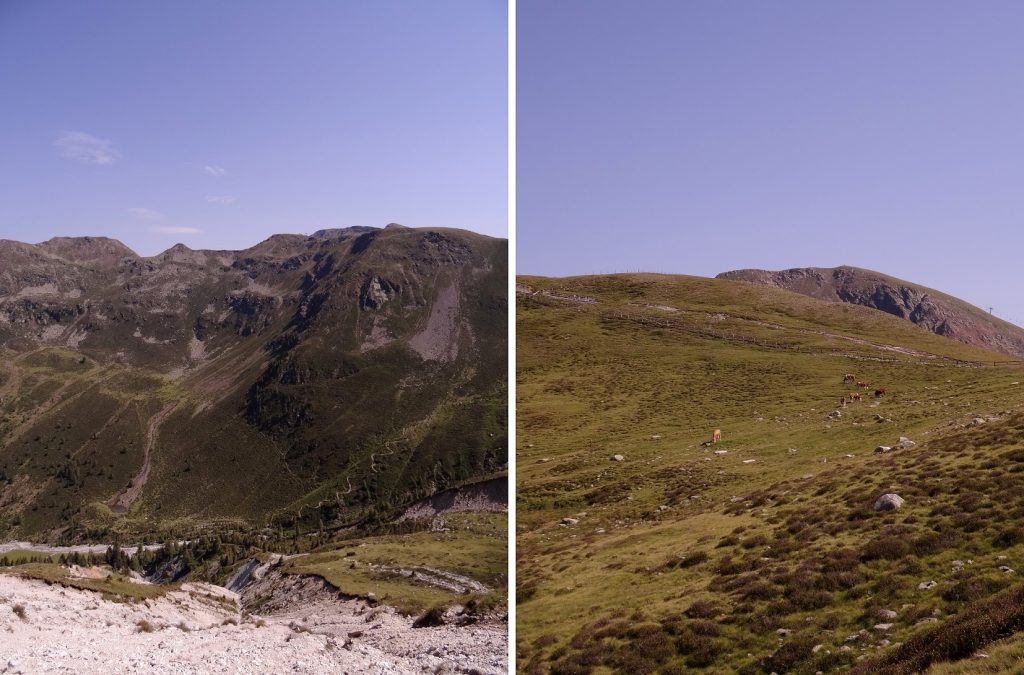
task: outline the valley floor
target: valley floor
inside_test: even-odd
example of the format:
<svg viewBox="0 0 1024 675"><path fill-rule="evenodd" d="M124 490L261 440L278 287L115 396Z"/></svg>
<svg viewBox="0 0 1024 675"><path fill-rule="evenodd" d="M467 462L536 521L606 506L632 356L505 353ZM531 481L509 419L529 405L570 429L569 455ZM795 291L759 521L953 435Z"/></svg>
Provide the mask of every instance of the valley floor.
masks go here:
<svg viewBox="0 0 1024 675"><path fill-rule="evenodd" d="M3 573L0 579L0 673L327 673L412 673L461 672L502 673L507 671L507 624L502 623L412 628L413 620L383 606L372 607L365 600L343 600L325 590L321 581L312 579L264 580L263 592L274 586L268 613L254 616L243 611L246 599L221 587L189 582L161 596L137 602L116 601L100 593L75 589Z"/></svg>

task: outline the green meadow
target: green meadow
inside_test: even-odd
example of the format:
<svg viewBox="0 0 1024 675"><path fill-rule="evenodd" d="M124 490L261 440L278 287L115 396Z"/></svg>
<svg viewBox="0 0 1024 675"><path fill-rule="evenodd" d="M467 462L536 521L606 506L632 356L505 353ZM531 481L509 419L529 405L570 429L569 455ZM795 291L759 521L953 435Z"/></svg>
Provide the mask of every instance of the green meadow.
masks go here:
<svg viewBox="0 0 1024 675"><path fill-rule="evenodd" d="M939 626L953 626L969 607L1013 590L1017 566L1024 572L1024 489L1017 474L1024 470L1023 369L1004 356L955 342L878 311L738 282L664 275L614 275L563 279L520 277L517 311L517 651L520 670L529 673L635 672L810 673L865 668L864 672L899 672L968 657L982 645L950 645L948 634L927 636ZM872 504L885 493L897 493L907 501L899 511L875 512ZM1007 636L972 630L983 645ZM846 372L871 385L867 390L842 381ZM916 657L894 651L913 637ZM912 448L895 448L902 436L915 442ZM851 391L863 400L839 406ZM722 442L709 444L715 428L722 430Z"/></svg>

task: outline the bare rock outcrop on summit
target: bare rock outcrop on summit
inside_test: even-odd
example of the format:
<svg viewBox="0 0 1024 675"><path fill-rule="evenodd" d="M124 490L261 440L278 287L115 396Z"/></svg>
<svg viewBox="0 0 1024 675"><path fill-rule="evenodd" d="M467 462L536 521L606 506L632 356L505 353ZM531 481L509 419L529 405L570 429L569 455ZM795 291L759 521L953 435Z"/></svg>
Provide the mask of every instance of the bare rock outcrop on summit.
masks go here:
<svg viewBox="0 0 1024 675"><path fill-rule="evenodd" d="M797 268L780 271L749 269L721 273L716 278L747 282L781 288L826 301L851 303L874 308L910 321L934 333L965 343L1024 359L1024 329L1002 320L977 307L944 293L873 271L847 266L833 268Z"/></svg>

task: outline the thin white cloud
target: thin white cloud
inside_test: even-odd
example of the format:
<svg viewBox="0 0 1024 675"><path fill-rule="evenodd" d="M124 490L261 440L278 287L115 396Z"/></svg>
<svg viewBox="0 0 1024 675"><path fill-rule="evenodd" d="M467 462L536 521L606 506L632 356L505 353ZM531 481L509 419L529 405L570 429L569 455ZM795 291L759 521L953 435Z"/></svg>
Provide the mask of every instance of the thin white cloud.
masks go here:
<svg viewBox="0 0 1024 675"><path fill-rule="evenodd" d="M154 210L142 207L128 208L127 212L138 218L148 220L160 220L165 216L161 213Z"/></svg>
<svg viewBox="0 0 1024 675"><path fill-rule="evenodd" d="M74 131L65 131L53 142L63 157L81 162L99 165L107 165L113 163L122 156L114 147L110 140L98 138L87 133Z"/></svg>
<svg viewBox="0 0 1024 675"><path fill-rule="evenodd" d="M192 227L166 226L160 226L151 228L155 232L169 234L198 234L202 232L200 229Z"/></svg>
<svg viewBox="0 0 1024 675"><path fill-rule="evenodd" d="M207 202L211 203L224 204L231 204L236 201L236 197L229 195L210 195L205 198Z"/></svg>
<svg viewBox="0 0 1024 675"><path fill-rule="evenodd" d="M218 165L204 165L204 171L213 176L218 177L224 175L226 172L226 170Z"/></svg>

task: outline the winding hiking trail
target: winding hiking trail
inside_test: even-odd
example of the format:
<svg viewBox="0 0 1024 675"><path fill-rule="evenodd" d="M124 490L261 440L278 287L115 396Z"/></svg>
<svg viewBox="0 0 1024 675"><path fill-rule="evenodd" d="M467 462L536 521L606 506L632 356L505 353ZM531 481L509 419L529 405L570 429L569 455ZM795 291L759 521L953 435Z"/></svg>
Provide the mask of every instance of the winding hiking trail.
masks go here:
<svg viewBox="0 0 1024 675"><path fill-rule="evenodd" d="M139 496L148 479L151 468L152 452L155 447L158 432L160 427L177 408L181 402L174 402L167 405L159 412L150 419L147 430L146 444L144 450L144 460L141 468L128 486L106 503L116 512L126 512L130 506Z"/></svg>
<svg viewBox="0 0 1024 675"><path fill-rule="evenodd" d="M347 488L347 492L341 492L335 491L333 502L341 507L341 496L351 494L353 487L350 478L346 475ZM326 503L332 503L331 498L322 498L313 508L314 510L319 509ZM300 507L300 513L302 508Z"/></svg>
<svg viewBox="0 0 1024 675"><path fill-rule="evenodd" d="M376 456L390 456L396 454L392 444L400 442L400 440L385 441L384 445L388 451L384 453L371 453L370 455L371 471L376 474L378 472L376 460Z"/></svg>

